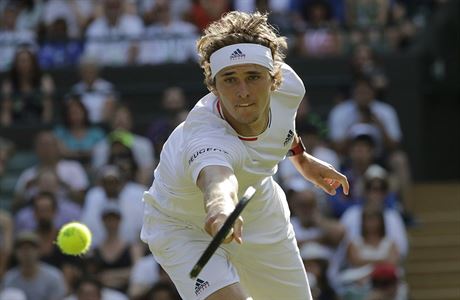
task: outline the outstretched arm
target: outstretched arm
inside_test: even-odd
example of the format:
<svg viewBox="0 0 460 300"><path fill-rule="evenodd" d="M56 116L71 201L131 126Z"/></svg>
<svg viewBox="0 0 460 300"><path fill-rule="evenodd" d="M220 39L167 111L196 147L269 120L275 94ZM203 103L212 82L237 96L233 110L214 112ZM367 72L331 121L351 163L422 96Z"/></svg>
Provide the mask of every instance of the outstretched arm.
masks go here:
<svg viewBox="0 0 460 300"><path fill-rule="evenodd" d="M344 175L337 171L329 164L316 158L304 151L297 152L295 151L294 155L289 157L291 161L299 172L301 174L308 180L317 186L322 188L325 192L331 195L335 195L337 188L341 185L345 194L348 194L349 190L349 184L346 177ZM298 148L300 144L300 138L296 135L291 149Z"/></svg>
<svg viewBox="0 0 460 300"><path fill-rule="evenodd" d="M237 180L233 172L230 168L222 166L207 166L201 170L196 183L203 193L205 210L207 213L205 224L205 229L211 236L215 236L235 207L237 202L238 184ZM242 242L242 228L243 220L240 216L235 222L232 233L224 240L224 243L228 243L235 239L235 241L241 244Z"/></svg>

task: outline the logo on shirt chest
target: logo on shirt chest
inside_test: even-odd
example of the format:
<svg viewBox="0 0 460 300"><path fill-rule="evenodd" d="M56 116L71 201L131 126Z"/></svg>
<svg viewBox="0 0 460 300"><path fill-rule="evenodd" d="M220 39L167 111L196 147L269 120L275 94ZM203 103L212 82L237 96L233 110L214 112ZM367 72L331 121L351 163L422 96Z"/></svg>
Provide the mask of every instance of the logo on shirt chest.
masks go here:
<svg viewBox="0 0 460 300"><path fill-rule="evenodd" d="M294 136L294 132L291 130L289 130L286 137L284 141L284 146L287 146L292 140Z"/></svg>

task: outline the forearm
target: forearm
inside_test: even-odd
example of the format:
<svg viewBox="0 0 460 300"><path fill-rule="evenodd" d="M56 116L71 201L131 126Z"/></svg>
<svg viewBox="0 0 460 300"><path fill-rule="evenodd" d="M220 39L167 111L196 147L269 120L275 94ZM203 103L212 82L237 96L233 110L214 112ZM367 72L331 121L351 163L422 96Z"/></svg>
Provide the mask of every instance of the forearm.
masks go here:
<svg viewBox="0 0 460 300"><path fill-rule="evenodd" d="M205 185L203 190L205 211L209 213L212 212L226 211L229 209L233 209L237 201L237 196L238 186L236 178L227 178L222 181L217 178L209 180Z"/></svg>

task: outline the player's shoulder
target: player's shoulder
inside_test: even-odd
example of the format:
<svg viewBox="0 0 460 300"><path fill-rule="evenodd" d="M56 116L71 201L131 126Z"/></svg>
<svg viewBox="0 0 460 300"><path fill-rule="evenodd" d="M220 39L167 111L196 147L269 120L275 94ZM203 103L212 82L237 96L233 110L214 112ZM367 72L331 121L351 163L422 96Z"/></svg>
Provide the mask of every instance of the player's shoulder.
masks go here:
<svg viewBox="0 0 460 300"><path fill-rule="evenodd" d="M281 93L296 96L303 98L304 94L305 94L306 90L305 86L302 80L294 70L288 64L284 63L281 66L282 78L282 82L280 86L277 91Z"/></svg>

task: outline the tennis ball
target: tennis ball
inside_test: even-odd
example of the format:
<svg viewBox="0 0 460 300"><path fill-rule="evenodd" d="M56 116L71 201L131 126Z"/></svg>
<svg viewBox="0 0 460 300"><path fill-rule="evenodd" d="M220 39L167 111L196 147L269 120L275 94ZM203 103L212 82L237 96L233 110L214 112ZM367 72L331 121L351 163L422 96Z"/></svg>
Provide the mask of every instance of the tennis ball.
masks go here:
<svg viewBox="0 0 460 300"><path fill-rule="evenodd" d="M60 230L57 237L57 244L62 252L69 255L80 255L85 254L88 250L91 244L91 239L92 235L91 232L87 226L81 223L77 222L71 222L64 225Z"/></svg>

